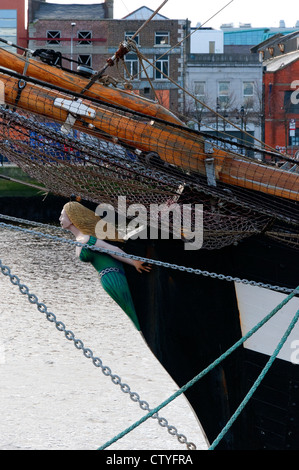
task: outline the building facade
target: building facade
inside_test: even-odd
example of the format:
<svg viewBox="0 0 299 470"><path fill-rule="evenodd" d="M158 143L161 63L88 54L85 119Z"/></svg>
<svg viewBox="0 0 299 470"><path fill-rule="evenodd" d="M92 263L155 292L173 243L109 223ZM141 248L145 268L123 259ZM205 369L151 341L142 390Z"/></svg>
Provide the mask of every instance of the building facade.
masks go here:
<svg viewBox="0 0 299 470"><path fill-rule="evenodd" d="M28 47L33 50L40 49L45 49L54 50L62 55L63 59L63 66L75 71L80 63L97 70L102 64L101 56L106 54L108 49L107 36L108 38L108 24L104 20L109 18L113 18L113 0L108 0L104 3L83 5L81 4L74 4L68 5L47 3L39 0L32 0L29 6L29 38Z"/></svg>
<svg viewBox="0 0 299 470"><path fill-rule="evenodd" d="M253 51L258 51L263 60L264 103L265 135L265 143L283 153L299 158L299 79L299 31L283 36L279 34L257 46Z"/></svg>
<svg viewBox="0 0 299 470"><path fill-rule="evenodd" d="M25 0L1 0L0 5L0 37L7 41L9 41L22 47L27 47L27 13L26 4ZM16 49L1 42L0 46L15 52Z"/></svg>
<svg viewBox="0 0 299 470"><path fill-rule="evenodd" d="M208 54L215 54L224 53L224 34L222 30L216 30L212 28L197 27L195 28L191 28L190 33L191 33L190 40L190 54L196 54L201 53Z"/></svg>
<svg viewBox="0 0 299 470"><path fill-rule="evenodd" d="M245 141L245 143L253 143L253 137L260 140L262 135L262 67L258 53L253 54L245 53L225 53L223 46L220 53L209 53L209 48L207 47L206 53L189 53L186 68L188 92L196 98L189 97L186 102L186 107L185 111L194 127L211 134L225 137L233 141ZM214 39L215 45L219 40L219 31L214 30ZM200 36L206 33L198 29L197 34L197 41L201 43ZM213 29L209 36L209 42L213 41ZM193 46L193 51L197 49Z"/></svg>
<svg viewBox="0 0 299 470"><path fill-rule="evenodd" d="M146 7L140 8L123 19L113 19L113 0L108 0L104 3L85 5L65 5L51 4L38 0L32 0L31 5L28 47L33 50L40 49L54 50L62 54L64 67L75 70L79 64L90 67L96 71L101 70L107 63L107 59L113 56L118 49L121 42L133 36L151 15L154 11ZM156 15L154 19L134 37L136 47L113 67L107 69L106 73L115 78L120 86L128 86L129 78L134 80L129 82L133 92L140 94L151 99L156 99L164 106L178 113L183 111L183 101L180 90L175 83L184 86L184 70L186 46L178 44L184 39L186 20L171 20L161 15Z"/></svg>
<svg viewBox="0 0 299 470"><path fill-rule="evenodd" d="M185 34L186 20L170 20L159 15L158 19L154 19L143 28L134 39L137 47L124 57L125 68L121 68L121 74L119 78L124 79L132 77L131 85L134 91L150 99L155 99L167 108L178 114L183 112L183 95L178 85L183 88L185 79L186 46L181 44ZM119 42L131 37L144 25L145 7L141 7L140 12L137 11L121 20L109 21L109 31L108 35L109 51L111 56L118 48ZM137 19L139 12L142 19ZM152 10L147 9L150 16Z"/></svg>
<svg viewBox="0 0 299 470"><path fill-rule="evenodd" d="M298 140L298 108L292 102L288 104L287 96L291 97L290 83L298 76L298 63L295 59L282 66L279 57L286 56L298 49L298 38L293 28L285 28L282 23L279 28L252 28L247 24L234 28L230 25L224 25L220 30L191 28L188 20L174 20L158 14L149 23L142 27L154 11L147 7L142 7L121 19L113 19L113 0L95 4L51 4L41 0L29 0L29 22L28 47L33 50L40 48L58 51L64 58L63 67L75 70L81 64L97 71L103 68L118 49L121 42L134 36L134 48L105 72L117 80L118 86L131 88L133 92L158 101L173 112L187 116L190 125L214 135L222 134L234 141L243 140L247 143L253 143L255 138L280 148L295 148ZM2 15L2 23L7 25L6 34L12 39L16 38L20 45L26 37L26 29L9 30L10 25L16 25L16 15L9 19ZM13 7L18 5L17 21L25 15L25 0L3 0L0 4L8 8L7 15L13 14ZM190 95L186 96L182 89L187 89Z"/></svg>

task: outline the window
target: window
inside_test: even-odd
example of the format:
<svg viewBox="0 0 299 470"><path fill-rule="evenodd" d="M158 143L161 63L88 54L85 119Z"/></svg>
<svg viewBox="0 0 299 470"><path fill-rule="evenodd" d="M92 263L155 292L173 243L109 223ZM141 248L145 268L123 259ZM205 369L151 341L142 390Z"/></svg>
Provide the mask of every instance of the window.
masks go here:
<svg viewBox="0 0 299 470"><path fill-rule="evenodd" d="M170 44L169 39L169 32L155 32L155 45L168 45Z"/></svg>
<svg viewBox="0 0 299 470"><path fill-rule="evenodd" d="M220 108L225 108L228 106L229 102L230 86L230 82L226 81L224 81L218 83L218 100Z"/></svg>
<svg viewBox="0 0 299 470"><path fill-rule="evenodd" d="M167 79L169 67L169 60L167 55L162 56L164 57L158 57L160 56L156 55L155 60L156 63L155 76L156 79L163 80Z"/></svg>
<svg viewBox="0 0 299 470"><path fill-rule="evenodd" d="M194 84L194 93L196 97L197 98L202 101L204 100L205 96L205 89L206 83L203 81L195 81Z"/></svg>
<svg viewBox="0 0 299 470"><path fill-rule="evenodd" d="M299 129L296 129L294 133L296 134L292 136L290 136L290 140L289 145L292 146L298 146L299 148Z"/></svg>
<svg viewBox="0 0 299 470"><path fill-rule="evenodd" d="M252 108L253 104L254 94L254 82L248 81L244 82L243 83L243 100L245 105Z"/></svg>
<svg viewBox="0 0 299 470"><path fill-rule="evenodd" d="M0 9L0 37L10 42L17 43L17 10L12 10ZM15 52L15 49L11 46L1 43L1 47Z"/></svg>
<svg viewBox="0 0 299 470"><path fill-rule="evenodd" d="M85 65L89 67L92 67L92 56L87 54L85 55L81 55L83 54L79 55L78 56L78 60L79 64Z"/></svg>
<svg viewBox="0 0 299 470"><path fill-rule="evenodd" d="M125 74L127 79L128 78L133 77L138 78L139 74L139 63L137 55L132 53L130 53L125 56L125 63L126 69Z"/></svg>
<svg viewBox="0 0 299 470"><path fill-rule="evenodd" d="M52 30L53 31L47 31L47 44L57 45L61 44L60 43L61 34L60 31L56 31Z"/></svg>
<svg viewBox="0 0 299 470"><path fill-rule="evenodd" d="M90 31L78 31L78 45L87 45L92 43L91 38L92 40L92 32Z"/></svg>
<svg viewBox="0 0 299 470"><path fill-rule="evenodd" d="M194 84L194 94L195 98L199 100L195 102L195 106L198 111L204 109L203 103L205 102L206 98L206 82L202 81L195 81Z"/></svg>
<svg viewBox="0 0 299 470"><path fill-rule="evenodd" d="M132 37L135 33L136 32L132 32L128 31L130 32L125 32L125 40L132 38ZM133 42L134 40L138 46L140 44L139 39L139 34L137 34L138 35L134 38Z"/></svg>

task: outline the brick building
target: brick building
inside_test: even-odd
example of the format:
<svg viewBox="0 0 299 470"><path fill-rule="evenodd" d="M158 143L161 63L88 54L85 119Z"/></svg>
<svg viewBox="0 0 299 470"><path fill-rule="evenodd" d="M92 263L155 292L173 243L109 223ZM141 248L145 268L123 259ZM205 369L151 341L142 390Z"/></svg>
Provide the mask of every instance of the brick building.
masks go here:
<svg viewBox="0 0 299 470"><path fill-rule="evenodd" d="M76 70L77 64L65 59L70 59L93 68L95 71L100 70L106 65L108 59L118 50L120 43L135 33L154 12L150 9L144 6L122 19L113 19L113 0L107 0L103 3L96 4L74 5L50 4L40 0L29 0L29 40L28 47L33 50L40 49L53 49L62 54L64 67ZM171 20L161 15L157 14L154 19L145 26L135 38L137 49L125 55L125 68L122 61L111 68L107 69L106 73L120 81L120 86L126 86L126 81L130 77L135 78L131 83L133 91L151 99L157 99L161 104L175 112L183 111L181 93L175 83L184 86L184 68L185 46L179 44L185 33L186 20ZM142 55L156 66L150 66L144 61L137 59ZM168 76L175 82L169 81ZM142 66L143 62L146 71Z"/></svg>
<svg viewBox="0 0 299 470"><path fill-rule="evenodd" d="M51 3L47 3L43 0L29 0L29 40L28 47L33 50L41 48L46 49L51 49L61 53L66 59L72 59L78 62L93 67L96 71L102 64L101 56L107 54L107 35L108 23L102 20L113 18L113 0L107 0L103 3L93 4L74 4L68 5ZM64 60L63 65L64 67L76 70L78 64Z"/></svg>
<svg viewBox="0 0 299 470"><path fill-rule="evenodd" d="M171 20L159 14L146 25L134 39L138 50L129 52L125 57L125 64L124 77L134 76L132 84L133 90L150 99L156 99L164 106L175 112L183 112L183 100L181 91L176 84L184 87L186 53L185 45L180 44L185 35L186 20ZM111 55L117 50L120 42L134 34L143 25L145 20L154 12L147 7L143 7L120 20L109 21L108 42L108 49ZM145 59L138 60L138 54L142 54ZM155 65L150 66L146 60Z"/></svg>
<svg viewBox="0 0 299 470"><path fill-rule="evenodd" d="M295 155L299 148L299 83L298 79L299 75L299 31L283 36L279 34L257 46L253 50L259 52L264 59L263 64L264 71L263 75L264 91L264 139L266 144L290 155Z"/></svg>

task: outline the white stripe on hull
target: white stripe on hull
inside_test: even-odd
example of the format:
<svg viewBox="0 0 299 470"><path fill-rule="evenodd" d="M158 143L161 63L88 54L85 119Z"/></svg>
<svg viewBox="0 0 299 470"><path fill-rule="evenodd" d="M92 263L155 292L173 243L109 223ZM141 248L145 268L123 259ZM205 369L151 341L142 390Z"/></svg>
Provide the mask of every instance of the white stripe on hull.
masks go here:
<svg viewBox="0 0 299 470"><path fill-rule="evenodd" d="M287 295L267 289L243 284L239 283L235 283L236 292L239 310L241 330L243 336L272 311ZM244 343L244 347L257 352L271 356L289 325L299 307L299 297L294 297L263 326ZM299 364L299 322L298 322L289 337L282 349L277 357L287 361Z"/></svg>

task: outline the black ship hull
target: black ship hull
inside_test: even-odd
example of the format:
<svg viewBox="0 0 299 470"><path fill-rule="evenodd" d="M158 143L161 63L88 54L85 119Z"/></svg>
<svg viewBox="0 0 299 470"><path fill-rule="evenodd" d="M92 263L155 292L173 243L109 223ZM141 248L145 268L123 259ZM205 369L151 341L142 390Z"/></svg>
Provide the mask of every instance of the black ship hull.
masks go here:
<svg viewBox="0 0 299 470"><path fill-rule="evenodd" d="M155 265L148 276L141 276L132 268L126 265L126 272L144 337L151 350L180 388L203 370L241 338L242 334L239 306L234 282ZM296 268L299 264L298 253L287 246L260 236L253 236L238 243L218 250L184 250L183 242L172 240L129 240L126 245L126 251L135 255L188 267L198 268L209 272L251 280L289 288L296 288L299 283ZM299 450L299 404L298 400L299 366L278 357L249 402L235 422L217 446L215 450L256 450L260 449ZM241 346L190 388L185 394L198 418L210 444L217 437L243 399L269 358L268 355ZM19 198L2 198L0 202L1 213L43 222L56 223L65 199L49 196L45 201L40 198L30 198L30 204L20 204ZM278 343L284 331L279 331L277 338Z"/></svg>
<svg viewBox="0 0 299 470"><path fill-rule="evenodd" d="M134 288L132 292L139 314L143 333L152 351L180 387L197 375L242 337L239 309L234 282L155 266L149 284L142 286L142 280L129 270L127 274ZM299 405L298 401L299 369L296 364L277 358L248 404L215 449L231 450L284 449L294 450L299 448ZM290 288L296 288L296 267L298 263L298 254L278 243L267 241L261 237L253 237L234 246L212 251L204 250L188 252L180 244L173 241L156 241L139 247L138 251L134 242L136 254L184 266L188 266L213 272ZM198 418L210 443L216 438L237 408L269 359L268 355L241 346L188 390L186 395ZM277 337L277 344L284 332L280 331ZM134 252L133 243L127 251Z"/></svg>

